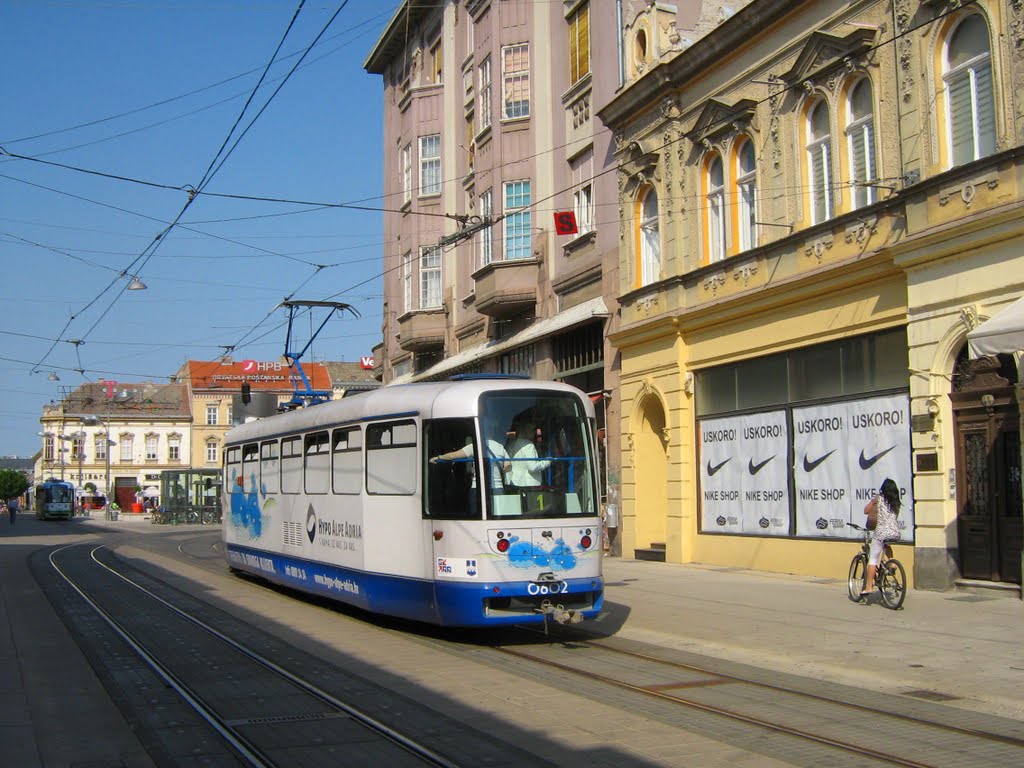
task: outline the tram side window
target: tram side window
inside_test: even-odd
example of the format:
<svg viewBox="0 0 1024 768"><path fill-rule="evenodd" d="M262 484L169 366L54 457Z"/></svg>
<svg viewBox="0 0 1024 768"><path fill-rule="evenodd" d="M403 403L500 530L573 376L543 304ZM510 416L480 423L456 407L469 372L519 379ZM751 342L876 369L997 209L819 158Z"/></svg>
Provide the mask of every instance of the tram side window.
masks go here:
<svg viewBox="0 0 1024 768"><path fill-rule="evenodd" d="M301 492L302 486L302 443L300 437L284 438L281 443L281 492L287 494L297 494Z"/></svg>
<svg viewBox="0 0 1024 768"><path fill-rule="evenodd" d="M430 462L430 458L457 452L465 447L474 445L474 421L470 419L438 419L424 423L424 516L439 519L480 519L479 494L474 481L475 473L475 449L471 451L469 457L450 461L440 461Z"/></svg>
<svg viewBox="0 0 1024 768"><path fill-rule="evenodd" d="M233 492L238 487L237 482L238 478L242 476L241 457L241 449L237 447L226 448L223 455L225 468L225 476L230 488Z"/></svg>
<svg viewBox="0 0 1024 768"><path fill-rule="evenodd" d="M305 436L305 464L304 468L305 480L305 493L310 494L326 494L330 486L330 463L329 436L327 431L310 434Z"/></svg>
<svg viewBox="0 0 1024 768"><path fill-rule="evenodd" d="M260 478L262 491L267 494L278 494L280 486L279 482L280 472L279 449L278 442L275 440L264 442L260 445Z"/></svg>
<svg viewBox="0 0 1024 768"><path fill-rule="evenodd" d="M417 426L415 422L408 420L368 425L366 432L366 488L369 495L411 495L415 493L417 482Z"/></svg>
<svg viewBox="0 0 1024 768"><path fill-rule="evenodd" d="M243 446L242 451L242 461L241 474L244 484L242 488L255 491L258 487L258 444L254 443Z"/></svg>
<svg viewBox="0 0 1024 768"><path fill-rule="evenodd" d="M334 430L332 438L333 468L333 489L335 494L359 494L362 489L362 433L358 427Z"/></svg>

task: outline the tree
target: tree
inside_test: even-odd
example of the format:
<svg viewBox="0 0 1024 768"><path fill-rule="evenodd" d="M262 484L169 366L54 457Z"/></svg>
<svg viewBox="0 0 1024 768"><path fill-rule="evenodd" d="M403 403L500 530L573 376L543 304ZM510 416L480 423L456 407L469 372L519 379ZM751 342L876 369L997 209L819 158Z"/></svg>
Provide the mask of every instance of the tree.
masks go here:
<svg viewBox="0 0 1024 768"><path fill-rule="evenodd" d="M97 489L96 484L90 481L85 483L83 487L84 490L90 493L94 493Z"/></svg>
<svg viewBox="0 0 1024 768"><path fill-rule="evenodd" d="M27 477L20 471L13 469L0 469L0 499L7 500L19 497L28 489L29 485Z"/></svg>

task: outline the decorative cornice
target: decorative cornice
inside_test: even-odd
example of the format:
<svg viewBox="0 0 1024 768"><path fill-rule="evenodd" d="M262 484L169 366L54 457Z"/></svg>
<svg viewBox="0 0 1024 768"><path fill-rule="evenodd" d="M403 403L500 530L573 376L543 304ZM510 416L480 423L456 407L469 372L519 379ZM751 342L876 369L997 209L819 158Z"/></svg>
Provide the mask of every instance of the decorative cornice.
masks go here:
<svg viewBox="0 0 1024 768"><path fill-rule="evenodd" d="M820 78L831 70L844 64L844 60L859 58L869 51L874 44L877 36L877 29L858 29L845 37L841 37L818 31L811 34L793 66L790 70L780 77L788 85L794 85L798 82Z"/></svg>
<svg viewBox="0 0 1024 768"><path fill-rule="evenodd" d="M753 99L742 99L731 105L715 99L709 99L705 104L693 127L685 136L696 144L712 141L728 132L740 132L752 122L757 104Z"/></svg>

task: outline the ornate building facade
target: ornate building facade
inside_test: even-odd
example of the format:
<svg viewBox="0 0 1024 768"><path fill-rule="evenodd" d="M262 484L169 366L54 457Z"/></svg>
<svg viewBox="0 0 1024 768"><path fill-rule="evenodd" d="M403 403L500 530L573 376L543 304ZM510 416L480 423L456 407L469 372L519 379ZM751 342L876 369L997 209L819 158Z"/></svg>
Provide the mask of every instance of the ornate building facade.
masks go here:
<svg viewBox="0 0 1024 768"><path fill-rule="evenodd" d="M789 2L761 0L719 16L717 27L679 43L679 52L642 69L597 113L615 135L620 223L614 344L621 364L623 551L641 556L843 578L864 505L885 476L895 478L904 494L899 551L919 587L943 589L965 579L1005 586L1021 582L1020 353L972 362L966 334L1024 294L1024 150L1024 9L1020 2ZM625 49L640 57L650 44L650 23L624 25Z"/></svg>

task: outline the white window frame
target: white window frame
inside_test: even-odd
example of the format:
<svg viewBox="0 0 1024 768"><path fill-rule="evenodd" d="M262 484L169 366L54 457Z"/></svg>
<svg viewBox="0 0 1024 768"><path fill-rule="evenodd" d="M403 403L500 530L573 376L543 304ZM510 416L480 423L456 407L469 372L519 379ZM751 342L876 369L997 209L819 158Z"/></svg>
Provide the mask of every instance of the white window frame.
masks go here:
<svg viewBox="0 0 1024 768"><path fill-rule="evenodd" d="M593 164L594 156L591 148L570 162L573 188L573 210L575 214L578 230L578 237L588 233L594 229L594 205Z"/></svg>
<svg viewBox="0 0 1024 768"><path fill-rule="evenodd" d="M130 463L133 461L133 435L122 435L119 440L119 456L121 462Z"/></svg>
<svg viewBox="0 0 1024 768"><path fill-rule="evenodd" d="M831 161L832 163L830 111L826 100L820 99L807 112L806 124L808 167L808 183L811 205L812 223L816 224L833 218L835 213L832 186ZM823 135L813 134L813 117L819 108L825 111L828 128ZM821 176L816 180L818 172Z"/></svg>
<svg viewBox="0 0 1024 768"><path fill-rule="evenodd" d="M437 246L428 246L420 249L419 275L420 293L420 309L433 309L441 307L442 303L442 249Z"/></svg>
<svg viewBox="0 0 1024 768"><path fill-rule="evenodd" d="M400 151L400 173L403 197L402 196L403 204L410 203L412 198L412 143L408 142Z"/></svg>
<svg viewBox="0 0 1024 768"><path fill-rule="evenodd" d="M145 435L145 461L156 461L158 458L158 453L159 439L158 435Z"/></svg>
<svg viewBox="0 0 1024 768"><path fill-rule="evenodd" d="M108 438L106 434L102 435L95 435L93 440L94 446L94 454L97 462L106 462L108 448Z"/></svg>
<svg viewBox="0 0 1024 768"><path fill-rule="evenodd" d="M530 117L530 47L528 42L502 46L502 120L524 119ZM512 68L509 64L515 65L517 53L522 55L518 68ZM520 95L520 99L514 99L514 95Z"/></svg>
<svg viewBox="0 0 1024 768"><path fill-rule="evenodd" d="M218 461L218 441L215 439L208 439L205 444L205 456L207 464L216 464Z"/></svg>
<svg viewBox="0 0 1024 768"><path fill-rule="evenodd" d="M873 86L869 78L860 78L849 90L847 101L848 124L846 130L848 148L850 181L853 185L851 200L852 208L857 209L877 202L877 188L867 183L877 181L874 135L874 113ZM854 95L860 88L868 88L870 109L865 115L855 116Z"/></svg>
<svg viewBox="0 0 1024 768"><path fill-rule="evenodd" d="M645 286L658 281L661 277L660 238L660 217L657 191L652 186L648 186L640 202L639 232L641 264L641 285Z"/></svg>
<svg viewBox="0 0 1024 768"><path fill-rule="evenodd" d="M757 195L756 188L756 156L753 141L747 136L739 146L736 153L736 181L738 208L739 242L739 252L749 250L758 246L756 218ZM749 150L750 167L746 168L743 163L744 155Z"/></svg>
<svg viewBox="0 0 1024 768"><path fill-rule="evenodd" d="M207 404L206 409L206 426L218 426L219 404Z"/></svg>
<svg viewBox="0 0 1024 768"><path fill-rule="evenodd" d="M180 461L181 457L180 452L180 438L176 437L168 437L168 461Z"/></svg>
<svg viewBox="0 0 1024 768"><path fill-rule="evenodd" d="M440 133L419 137L419 196L436 196L441 194L441 140Z"/></svg>
<svg viewBox="0 0 1024 768"><path fill-rule="evenodd" d="M487 225L480 230L477 237L478 255L478 268L485 266L493 261L493 226ZM492 220L493 216L493 188L484 191L479 198L479 208L481 220L485 222Z"/></svg>
<svg viewBox="0 0 1024 768"><path fill-rule="evenodd" d="M504 257L506 261L527 259L532 256L532 213L530 207L532 200L532 189L530 179L505 182L503 186L504 244Z"/></svg>
<svg viewBox="0 0 1024 768"><path fill-rule="evenodd" d="M720 153L715 152L708 160L705 173L706 193L707 229L708 237L707 250L709 264L724 260L726 253L726 223L725 200L725 163Z"/></svg>
<svg viewBox="0 0 1024 768"><path fill-rule="evenodd" d="M489 56L481 62L478 68L479 87L478 92L478 104L479 130L482 131L492 125L492 60Z"/></svg>
<svg viewBox="0 0 1024 768"><path fill-rule="evenodd" d="M404 314L415 309L413 302L413 284L412 261L412 250L405 252L401 258L401 274L403 303L402 310Z"/></svg>
<svg viewBox="0 0 1024 768"><path fill-rule="evenodd" d="M947 132L950 167L974 161L995 152L996 146L995 98L991 56L991 30L981 14L969 14L952 30L946 42L943 54L943 79L945 87ZM949 62L951 46L957 34L965 23L976 18L984 25L988 42L987 50L953 68ZM965 85L968 90L970 116L966 123L959 113L954 114L954 88ZM982 100L987 100L988 111L986 115L991 125L991 131L981 134ZM959 157L958 139L965 130L970 132L970 142L964 141L959 145L967 150L966 156Z"/></svg>

